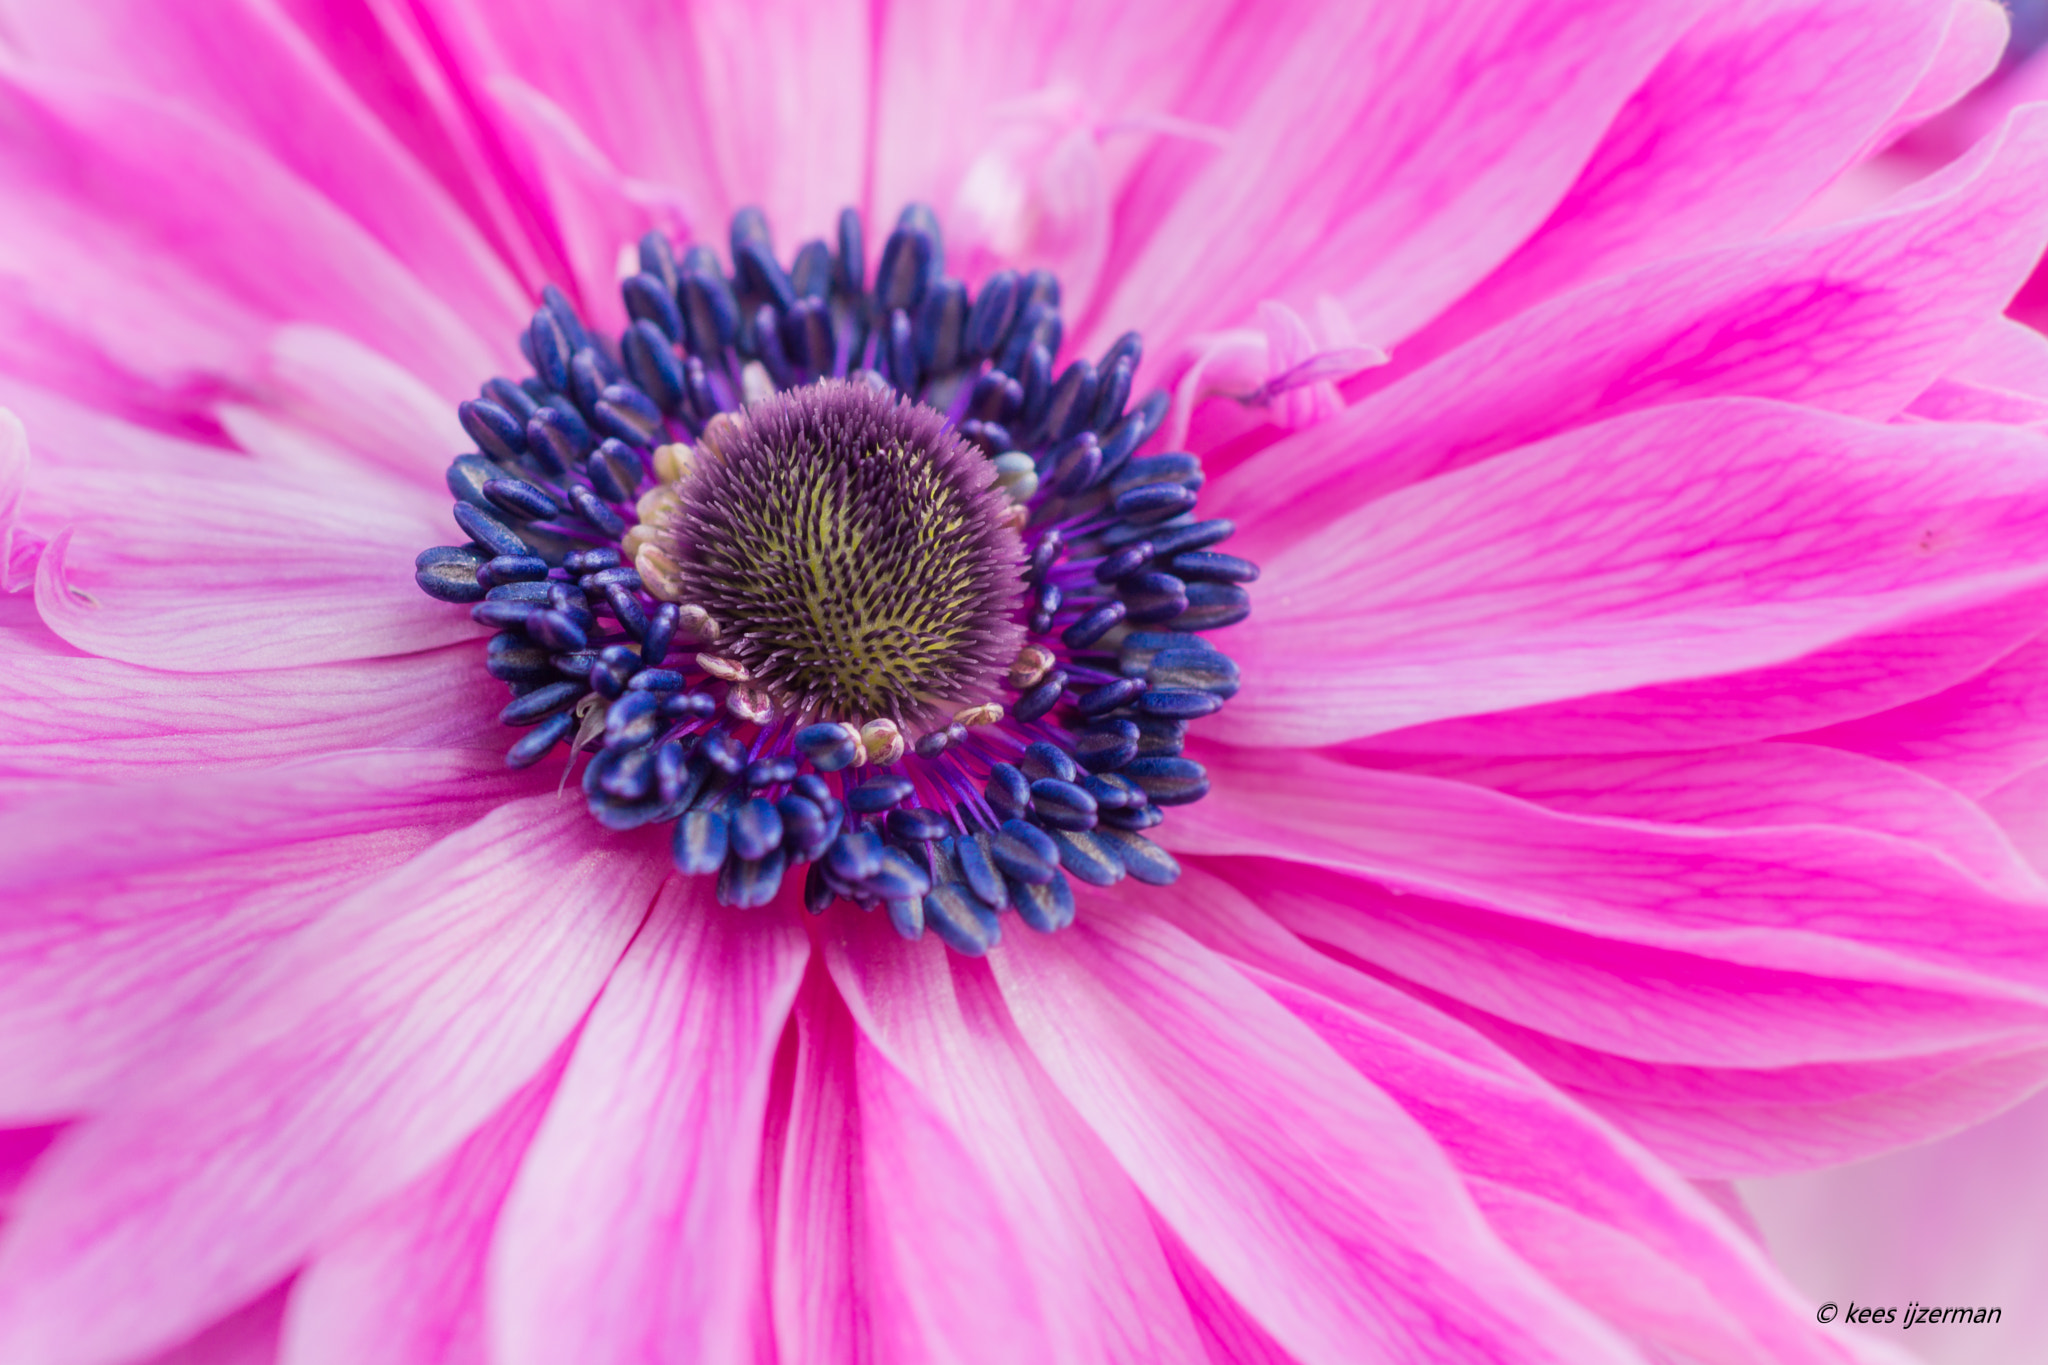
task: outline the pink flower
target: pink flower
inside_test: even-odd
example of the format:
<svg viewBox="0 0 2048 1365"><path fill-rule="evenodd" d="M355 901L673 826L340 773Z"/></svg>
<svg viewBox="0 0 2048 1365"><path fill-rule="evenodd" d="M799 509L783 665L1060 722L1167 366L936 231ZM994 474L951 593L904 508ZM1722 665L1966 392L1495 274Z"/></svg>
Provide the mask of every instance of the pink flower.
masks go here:
<svg viewBox="0 0 2048 1365"><path fill-rule="evenodd" d="M1729 1217L1724 1177L1833 1162L1962 1126L2016 1100L2048 1068L2048 886L1978 802L2039 766L2048 554L2048 346L2000 314L2048 239L2048 115L2023 108L1955 165L1858 217L1787 231L1832 179L1988 70L2001 36L1990 4L1811 0L1713 9L1612 0L1268 9L708 5L630 14L551 4L193 8L138 1L12 8L0 86L6 587L0 766L0 1158L17 1181L0 1250L0 1358L65 1365L137 1360L205 1331L182 1359L382 1360L1831 1360L1847 1356ZM784 254L858 204L873 238L922 201L976 291L1000 268L1045 269L1063 281L1064 362L1145 332L1140 382L1202 462L1201 514L1236 521L1232 550L1264 565L1250 617L1218 633L1243 686L1185 742L1211 790L1152 831L1184 869L1174 886L1081 887L1075 924L967 957L849 907L733 909L672 866L666 825L603 829L552 759L508 770L479 628L406 582L416 553L452 536L444 467L497 419L465 403L570 314L533 300L554 282L608 335L628 324L616 281L643 232L716 243L734 210L758 203Z"/></svg>

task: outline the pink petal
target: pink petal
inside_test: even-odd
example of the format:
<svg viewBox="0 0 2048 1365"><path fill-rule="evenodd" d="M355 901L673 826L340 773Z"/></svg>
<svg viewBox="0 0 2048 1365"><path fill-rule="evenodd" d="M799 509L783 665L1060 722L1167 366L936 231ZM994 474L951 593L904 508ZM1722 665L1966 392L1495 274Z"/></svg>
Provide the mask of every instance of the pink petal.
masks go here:
<svg viewBox="0 0 2048 1365"><path fill-rule="evenodd" d="M510 733L497 725L492 709L500 700L482 693L482 661L473 648L459 647L399 658L243 673L166 674L109 659L53 657L0 673L0 789L12 780L146 778L173 769L227 770L354 748L399 747L415 748L500 747Z"/></svg>
<svg viewBox="0 0 2048 1365"><path fill-rule="evenodd" d="M1324 743L1432 720L1773 665L1865 632L1992 599L2048 578L2036 548L2048 522L2048 441L2010 429L1879 426L1754 400L1713 400L1650 410L1586 428L1377 500L1267 559L1258 612L1227 639L1262 676L1217 722L1226 738L1265 743Z"/></svg>
<svg viewBox="0 0 2048 1365"><path fill-rule="evenodd" d="M269 959L147 1085L130 1087L121 1106L71 1129L38 1168L0 1250L0 1355L71 1365L142 1351L191 1329L278 1278L311 1249L422 1173L478 1126L538 1070L583 1014L642 918L667 860L641 840L596 837L580 804L542 797L512 802L356 894Z"/></svg>
<svg viewBox="0 0 2048 1365"><path fill-rule="evenodd" d="M283 1331L282 1365L360 1365L368 1360L397 1365L488 1365L484 1300L486 1258L502 1204L560 1079L561 1065L550 1064L442 1162L318 1253L293 1284Z"/></svg>
<svg viewBox="0 0 2048 1365"><path fill-rule="evenodd" d="M137 1365L273 1365L278 1359L279 1326L286 1296L280 1288L233 1312L180 1345L153 1356Z"/></svg>
<svg viewBox="0 0 2048 1365"><path fill-rule="evenodd" d="M1591 279L1752 238L1776 229L1867 145L1924 70L1950 20L1950 0L1920 0L1875 9L1859 0L1793 0L1765 7L1732 5L1711 13L1677 44L1615 119L1589 163L1546 223L1482 284L1404 345L1399 362L1410 369L1526 308Z"/></svg>
<svg viewBox="0 0 2048 1365"><path fill-rule="evenodd" d="M29 514L77 528L56 538L37 570L37 606L47 624L71 643L102 656L179 672L215 672L227 668L276 668L409 653L484 634L463 612L423 596L412 582L412 560L424 547L466 540L445 510L420 498L403 507L350 499L351 488L167 475L126 475L54 470L36 479Z"/></svg>
<svg viewBox="0 0 2048 1365"><path fill-rule="evenodd" d="M1056 1358L1032 1279L1016 1270L1024 1260L1001 1198L952 1129L915 1086L864 1037L823 978L815 973L800 1009L792 1089L775 1197L777 1231L771 1302L777 1345L784 1359L802 1363L878 1359L910 1365L970 1360L1019 1365Z"/></svg>
<svg viewBox="0 0 2048 1365"><path fill-rule="evenodd" d="M1958 349L1998 313L2036 261L2048 236L2048 111L2021 112L1999 138L1924 183L1921 194L1864 219L1819 231L1652 265L1536 307L1348 409L1342 417L1270 448L1216 482L1213 509L1252 529L1246 543L1255 560L1383 492L1611 414L1703 396L1744 393L1888 419L1954 360Z"/></svg>
<svg viewBox="0 0 2048 1365"><path fill-rule="evenodd" d="M706 879L671 879L644 929L604 987L507 1201L490 1268L493 1357L509 1363L734 1360L748 1358L763 1263L759 1195L761 1136L776 1048L810 952L801 927L784 912L739 916L715 903Z"/></svg>
<svg viewBox="0 0 2048 1365"><path fill-rule="evenodd" d="M182 1026L235 996L255 959L349 897L358 886L393 872L437 840L479 817L529 783L512 780L493 757L443 752L340 754L285 767L218 775L190 771L170 781L116 788L39 786L37 798L0 813L0 884L8 888L0 944L0 1114L39 1119L87 1111L120 1098L127 1083L183 1049Z"/></svg>
<svg viewBox="0 0 2048 1365"><path fill-rule="evenodd" d="M824 958L865 1037L944 1120L995 1193L1031 1280L1050 1336L1050 1358L1075 1362L1194 1359L1200 1354L1181 1294L1162 1255L1143 1201L1101 1144L1060 1097L1017 1035L986 968L954 956L934 941L909 950L885 940L883 927L865 923L826 941Z"/></svg>
<svg viewBox="0 0 2048 1365"><path fill-rule="evenodd" d="M2006 317L1994 318L1975 335L1947 374L1955 379L2037 397L2048 397L2048 338L2032 328Z"/></svg>
<svg viewBox="0 0 2048 1365"><path fill-rule="evenodd" d="M1517 1250L1575 1297L1646 1344L1688 1358L1730 1361L1835 1359L1832 1349L1748 1241L1733 1231L1696 1191L1497 1049L1394 988L1306 949L1230 888L1197 872L1183 879L1171 915L1177 924L1209 946L1242 962L1255 981L1388 1092L1433 1135L1458 1168L1492 1223Z"/></svg>
<svg viewBox="0 0 2048 1365"><path fill-rule="evenodd" d="M1246 319L1259 299L1273 298L1305 309L1319 292L1337 295L1368 342L1387 346L1407 336L1503 260L1558 202L1620 107L1679 36L1691 17L1679 11L1594 1L1463 4L1452 2L1424 6L1332 8L1292 33L1292 43L1259 85L1230 90L1241 112L1224 121L1230 138L1147 223L1142 248L1112 261L1104 276L1118 281L1089 332L1106 337L1134 325L1165 344ZM1321 92L1316 118L1301 118L1303 91ZM1208 289L1187 287L1189 262L1201 261ZM1228 82L1234 64L1225 58L1217 79Z"/></svg>
<svg viewBox="0 0 2048 1365"><path fill-rule="evenodd" d="M1892 835L1827 825L1718 829L1566 814L1458 783L1344 765L1306 754L1209 752L1218 779L1211 795L1162 828L1170 846L1214 856L1249 855L1316 863L1421 894L1486 907L1599 937L1816 975L1954 987L2040 1002L2048 999L2048 895L1997 894L1941 854Z"/></svg>
<svg viewBox="0 0 2048 1365"><path fill-rule="evenodd" d="M1874 148L1884 147L1906 131L1950 107L1995 72L2012 36L2010 18L2005 6L1993 0L1955 0L1940 43L1920 75L1917 84L1873 142Z"/></svg>
<svg viewBox="0 0 2048 1365"><path fill-rule="evenodd" d="M1926 697L1975 675L2037 633L2048 594L2035 588L1979 606L1853 637L1786 663L1740 672L1425 724L1372 738L1374 749L1430 753L1516 754L1575 752L1592 753L1716 747L1806 731Z"/></svg>
<svg viewBox="0 0 2048 1365"><path fill-rule="evenodd" d="M1053 938L1015 938L989 959L1020 1031L1061 1091L1111 1150L1157 1212L1214 1277L1281 1346L1304 1363L1389 1359L1620 1360L1634 1355L1598 1323L1572 1308L1493 1238L1435 1141L1317 1037L1213 953L1157 921L1095 896L1075 927Z"/></svg>

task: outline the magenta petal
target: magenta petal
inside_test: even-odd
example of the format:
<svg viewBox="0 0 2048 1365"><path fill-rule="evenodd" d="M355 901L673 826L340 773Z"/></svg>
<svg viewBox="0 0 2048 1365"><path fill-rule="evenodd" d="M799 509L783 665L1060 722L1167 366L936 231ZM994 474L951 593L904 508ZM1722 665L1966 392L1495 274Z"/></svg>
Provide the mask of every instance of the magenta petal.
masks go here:
<svg viewBox="0 0 2048 1365"><path fill-rule="evenodd" d="M1395 1104L1224 960L1163 923L1092 897L1088 914L1057 938L1011 940L990 961L1017 1025L1056 1085L1107 1145L1159 1215L1214 1277L1279 1344L1307 1365L1367 1358L1418 1359L1626 1360L1633 1354L1604 1327L1563 1301L1492 1236L1440 1147Z"/></svg>
<svg viewBox="0 0 2048 1365"><path fill-rule="evenodd" d="M1231 635L1233 651L1258 663L1264 676L1217 719L1217 730L1238 742L1325 743L1432 720L1776 664L1867 631L1997 598L2048 579L2037 545L2048 529L2048 440L2008 428L1887 427L1756 400L1722 399L1658 408L1588 427L1401 491L1360 508L1267 560L1261 608Z"/></svg>
<svg viewBox="0 0 2048 1365"><path fill-rule="evenodd" d="M574 1360L599 1365L750 1358L755 1306L763 1299L760 1188L761 1136L775 1051L810 951L800 926L789 917L745 917L715 904L706 879L672 880L595 1005L506 1205L490 1267L493 1357L510 1365Z"/></svg>
<svg viewBox="0 0 2048 1365"><path fill-rule="evenodd" d="M511 802L355 895L261 964L147 1084L131 1087L121 1105L71 1129L36 1170L0 1250L0 1355L79 1365L162 1344L255 1292L454 1147L537 1071L585 1011L643 916L666 862L643 843L598 838L580 804L541 797Z"/></svg>
<svg viewBox="0 0 2048 1365"><path fill-rule="evenodd" d="M441 1163L320 1250L293 1285L284 1326L284 1365L488 1365L484 1298L486 1261L501 1207L560 1078L561 1066L551 1063Z"/></svg>
<svg viewBox="0 0 2048 1365"><path fill-rule="evenodd" d="M1890 418L1950 364L1973 335L1996 316L2038 259L2048 231L2048 112L2018 114L2004 133L1882 212L1839 226L1644 267L1536 306L1347 410L1341 418L1277 444L1217 482L1215 510L1252 527L1255 559L1383 492L1616 413L1714 395L1753 395L1879 418Z"/></svg>
<svg viewBox="0 0 2048 1365"><path fill-rule="evenodd" d="M907 952L868 926L826 946L826 961L864 1036L945 1120L998 1198L1043 1312L1054 1360L1193 1359L1200 1349L1141 1197L1107 1151L1066 1104L1018 1037L986 968L952 956L934 943Z"/></svg>

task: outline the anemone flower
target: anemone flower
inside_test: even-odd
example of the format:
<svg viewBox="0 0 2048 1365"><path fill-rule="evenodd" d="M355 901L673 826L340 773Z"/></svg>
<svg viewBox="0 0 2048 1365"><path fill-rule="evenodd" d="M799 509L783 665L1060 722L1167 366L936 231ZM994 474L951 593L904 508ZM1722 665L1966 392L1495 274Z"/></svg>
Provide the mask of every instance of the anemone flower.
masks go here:
<svg viewBox="0 0 2048 1365"><path fill-rule="evenodd" d="M1826 1361L1852 1353L1764 1263L1722 1178L1826 1163L1958 1127L2018 1098L2048 1069L2048 888L1974 799L2037 764L2048 554L2048 346L2000 315L2048 239L2048 116L2026 108L1912 192L1822 228L1787 227L1834 178L1962 93L1998 55L1992 4L1799 0L1712 7L1613 0L1306 6L500 5L25 3L0 20L5 550L0 1089L9 1195L0 1251L0 1359L54 1365L160 1361Z"/></svg>

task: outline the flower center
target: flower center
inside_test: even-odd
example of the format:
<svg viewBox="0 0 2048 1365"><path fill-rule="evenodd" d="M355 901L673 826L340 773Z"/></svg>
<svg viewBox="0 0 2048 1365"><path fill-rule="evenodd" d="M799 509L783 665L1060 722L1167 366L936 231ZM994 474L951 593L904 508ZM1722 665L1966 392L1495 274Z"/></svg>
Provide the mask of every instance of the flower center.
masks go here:
<svg viewBox="0 0 2048 1365"><path fill-rule="evenodd" d="M721 653L744 666L781 714L860 723L883 716L905 729L925 730L967 706L992 700L1023 639L1017 613L1023 553L989 459L961 439L938 412L868 384L827 380L770 397L704 438L675 488L677 502L662 539L677 565L681 598L702 607L721 632Z"/></svg>
<svg viewBox="0 0 2048 1365"><path fill-rule="evenodd" d="M535 765L566 744L593 818L612 830L672 822L675 866L715 877L721 902L765 906L800 863L805 907L820 914L839 898L886 911L907 938L932 930L962 953L987 952L1009 912L1040 932L1062 928L1076 913L1071 883L1172 882L1179 865L1143 833L1208 790L1207 772L1182 754L1189 723L1218 709L1238 690L1238 669L1206 636L1246 617L1256 566L1216 549L1234 527L1194 512L1204 474L1190 453L1137 454L1165 416L1163 393L1128 406L1143 346L1134 332L1054 373L1064 334L1056 279L1001 270L973 292L945 274L936 217L913 205L890 234L869 284L858 214L842 213L836 244L808 242L785 270L757 210L732 222L729 275L712 250L649 234L622 292L631 323L616 343L594 333L552 285L520 342L534 374L489 380L458 412L478 450L456 458L447 477L464 543L426 549L415 563L419 587L494 629L483 662L512 693L500 719L526 732L507 752L511 767Z"/></svg>

